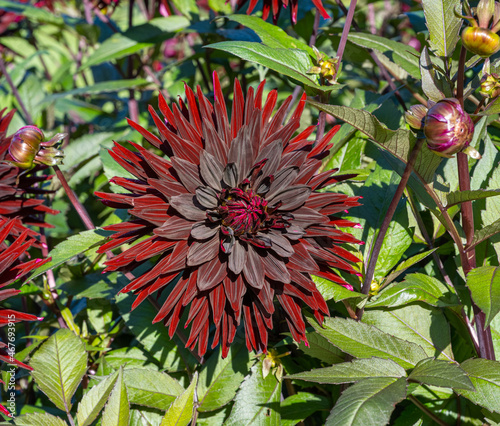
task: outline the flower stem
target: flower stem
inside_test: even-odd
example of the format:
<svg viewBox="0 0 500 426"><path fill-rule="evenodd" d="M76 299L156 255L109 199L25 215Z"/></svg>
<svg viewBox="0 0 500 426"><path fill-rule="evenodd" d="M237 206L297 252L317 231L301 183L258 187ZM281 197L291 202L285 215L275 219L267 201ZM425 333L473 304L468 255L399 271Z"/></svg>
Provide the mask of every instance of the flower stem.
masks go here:
<svg viewBox="0 0 500 426"><path fill-rule="evenodd" d="M357 0L351 0L347 14L346 19L341 37L337 51L338 64L340 65L341 63L346 44L348 36L353 19L354 14L357 2Z"/></svg>
<svg viewBox="0 0 500 426"><path fill-rule="evenodd" d="M70 187L64 175L58 166L54 164L53 168L67 195L71 202L81 219L83 223L88 230L95 229L95 226L92 221L88 213L83 205L82 205L73 191Z"/></svg>
<svg viewBox="0 0 500 426"><path fill-rule="evenodd" d="M386 234L392 219L410 176L417 157L423 144L423 139L417 139L417 140L412 150L407 164L399 184L389 206L377 236L371 253L364 280L362 290L362 294L368 294L374 276L376 265L382 246ZM359 321L361 318L363 313L363 309L359 309L357 315Z"/></svg>
<svg viewBox="0 0 500 426"><path fill-rule="evenodd" d="M11 89L13 94L22 110L25 117L25 121L30 124L34 124L31 116L27 110L20 96L18 91L11 78L6 68L2 55L0 55L0 69L5 77L7 82Z"/></svg>

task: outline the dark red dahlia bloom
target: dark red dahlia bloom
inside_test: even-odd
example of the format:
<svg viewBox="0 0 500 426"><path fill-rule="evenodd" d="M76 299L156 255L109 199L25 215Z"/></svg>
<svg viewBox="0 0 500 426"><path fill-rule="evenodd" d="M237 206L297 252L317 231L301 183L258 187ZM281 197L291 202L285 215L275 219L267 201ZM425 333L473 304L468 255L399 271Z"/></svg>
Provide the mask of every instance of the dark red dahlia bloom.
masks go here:
<svg viewBox="0 0 500 426"><path fill-rule="evenodd" d="M267 19L272 8L273 22L276 24L282 7L286 8L290 5L290 14L292 22L295 24L297 21L298 4L299 0L263 0L263 20L267 20ZM326 19L330 18L330 17L322 4L322 0L312 0L323 18ZM247 10L247 14L251 14L259 0L251 0ZM249 1L247 0L238 0L237 7L239 9Z"/></svg>
<svg viewBox="0 0 500 426"><path fill-rule="evenodd" d="M359 205L356 197L317 190L347 177L332 176L335 171L317 172L330 147L329 143L338 128L330 130L317 144L307 140L316 127L311 126L295 136L305 104L304 94L290 120L283 125L291 97L273 114L278 92L271 91L262 107L264 81L256 90L250 89L245 100L239 82L235 81L232 113L229 119L219 81L214 73L215 102L213 106L197 87L198 100L190 88L186 87L187 104L180 100L171 110L160 96L159 108L166 119L161 119L150 106L150 112L159 130L159 138L133 122L128 122L152 144L164 152L170 159L163 158L135 144L137 152L132 152L117 143L110 153L114 159L134 175L137 179L115 178L111 181L127 190L129 194L98 194L108 206L128 209L134 220L105 228L117 232L99 250L103 252L148 236L107 262L107 271L132 269L155 256L159 257L148 272L130 282L122 291L136 293L135 307L149 295L170 284L171 292L155 318L155 322L163 321L172 337L185 307L190 305L187 323L192 325L187 347L193 349L198 342L198 354L205 354L208 343L210 321L216 325L212 348L221 342L223 357L227 354L243 313L248 349L266 351L268 332L273 328L274 296L282 307L293 337L296 341L306 340L304 320L301 313L301 305L308 305L320 323L329 314L328 307L311 278L311 273L349 286L332 268L354 272L349 262L358 262L357 258L341 247L342 243L359 243L353 236L338 229L354 224L334 216L350 207Z"/></svg>
<svg viewBox="0 0 500 426"><path fill-rule="evenodd" d="M12 235L19 236L24 230L23 225L31 225L45 227L53 227L43 221L43 214L58 214L57 210L52 209L44 204L44 199L31 197L36 194L46 194L48 191L36 188L36 184L47 181L52 176L42 175L36 176L34 173L42 167L37 167L26 174L23 170L10 164L3 162L3 160L12 160L8 151L13 136L6 135L9 124L14 114L15 109L5 114L6 109L0 110L0 218L19 218L12 230ZM36 235L35 231L30 231L32 236Z"/></svg>
<svg viewBox="0 0 500 426"><path fill-rule="evenodd" d="M9 244L7 240L10 235L12 235L17 219L8 220L0 217L0 302L18 294L21 290L13 289L2 289L17 280L25 276L31 271L49 260L34 259L24 263L19 260L36 241L28 236L29 230L25 229L21 234L13 243ZM34 315L28 314L5 308L0 306L0 327L3 327L9 323L16 323L22 321L34 321L43 319ZM12 357L7 344L0 341L0 360L32 371L32 368ZM10 412L0 404L0 411L10 417Z"/></svg>

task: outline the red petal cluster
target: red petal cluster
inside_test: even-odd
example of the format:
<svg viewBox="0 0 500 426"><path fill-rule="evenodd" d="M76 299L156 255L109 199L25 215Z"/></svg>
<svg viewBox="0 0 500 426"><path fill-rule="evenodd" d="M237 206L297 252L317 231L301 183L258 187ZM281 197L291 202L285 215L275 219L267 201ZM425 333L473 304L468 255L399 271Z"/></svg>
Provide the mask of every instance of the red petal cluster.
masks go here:
<svg viewBox="0 0 500 426"><path fill-rule="evenodd" d="M186 86L186 103L181 100L170 108L160 94L159 106L163 119L150 106L150 112L160 134L159 138L130 120L129 124L170 159L163 158L134 143L135 153L116 143L110 153L117 162L134 175L135 179L116 177L111 181L130 192L126 194L97 193L107 206L129 209L134 220L105 227L116 232L99 250L104 252L126 244L131 246L107 262L107 271L130 270L155 257L153 268L129 283L122 291L136 293L135 307L150 295L168 286L170 293L154 320L164 322L172 337L184 310L190 306L186 326L192 325L186 346L192 349L198 344L198 354L203 355L207 349L211 321L215 326L212 348L221 342L223 357L227 354L243 315L248 349L266 351L269 330L273 329L274 298L279 302L293 337L296 341L306 340L304 322L300 306L307 305L321 323L329 309L311 278L311 273L350 287L332 268L355 272L349 262L358 262L357 258L340 245L360 242L338 228L355 225L336 216L350 207L359 205L356 197L317 190L350 176L333 176L336 169L317 174L338 126L316 143L306 140L316 128L311 126L295 136L305 104L305 94L288 122L284 123L292 98L288 98L273 115L278 93L272 90L262 106L264 82L244 96L239 82L235 80L232 113L229 119L218 76L214 74L215 101L211 104L198 87L197 96Z"/></svg>
<svg viewBox="0 0 500 426"><path fill-rule="evenodd" d="M10 244L6 241L15 229L17 220L15 219L8 220L4 218L0 217L0 290L0 302L18 294L21 290L13 289L2 289L40 266L49 260L34 259L23 263L19 259L36 241L28 236L30 230L26 229ZM0 327L3 327L9 323L14 323L22 321L32 321L41 320L37 316L16 311L0 307ZM10 356L7 344L0 341L0 360L32 371L32 368ZM0 404L0 411L9 416L10 412Z"/></svg>
<svg viewBox="0 0 500 426"><path fill-rule="evenodd" d="M2 162L4 160L12 160L8 151L11 142L12 136L7 136L7 130L15 111L14 109L5 115L6 108L0 111L0 219L5 218L19 218L20 220L15 222L14 226L10 232L15 236L19 236L24 230L23 225L32 225L42 227L53 227L42 220L43 214L55 214L60 213L56 210L52 209L44 204L44 198L28 198L35 194L45 194L49 192L35 187L36 184L49 180L52 176L42 175L35 175L36 171L41 169L41 167L36 168L27 173L15 166ZM31 236L38 235L33 231L29 231Z"/></svg>
<svg viewBox="0 0 500 426"><path fill-rule="evenodd" d="M292 22L295 24L297 21L298 4L299 0L263 0L263 20L267 20L272 8L273 21L276 25L282 7L287 8L290 6L290 14ZM326 19L330 18L330 17L322 4L322 0L312 0L314 4L323 18ZM260 0L251 0L246 13L250 15ZM249 1L247 0L238 0L237 7L239 9Z"/></svg>

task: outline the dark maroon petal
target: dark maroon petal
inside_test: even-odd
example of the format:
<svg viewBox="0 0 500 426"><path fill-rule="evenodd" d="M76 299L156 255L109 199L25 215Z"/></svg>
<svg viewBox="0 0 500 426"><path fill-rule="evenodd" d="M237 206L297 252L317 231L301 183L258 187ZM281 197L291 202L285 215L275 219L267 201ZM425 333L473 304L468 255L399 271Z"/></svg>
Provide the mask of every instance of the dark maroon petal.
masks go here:
<svg viewBox="0 0 500 426"><path fill-rule="evenodd" d="M287 266L290 268L300 270L298 271L313 273L319 270L319 268L315 260L311 256L308 251L301 242L293 245L294 253L293 255L289 257Z"/></svg>
<svg viewBox="0 0 500 426"><path fill-rule="evenodd" d="M230 187L237 187L239 177L237 165L233 163L229 163L225 168L223 174L223 179L226 184Z"/></svg>
<svg viewBox="0 0 500 426"><path fill-rule="evenodd" d="M190 194L182 194L170 198L170 206L174 208L177 212L183 216L188 220L199 221L206 219L206 214L202 207L197 203L194 195Z"/></svg>
<svg viewBox="0 0 500 426"><path fill-rule="evenodd" d="M161 227L155 229L153 234L160 236L170 239L175 240L183 240L187 239L190 235L193 222L189 221L177 216L173 216L166 221Z"/></svg>
<svg viewBox="0 0 500 426"><path fill-rule="evenodd" d="M202 186L202 182L200 181L199 176L198 166L191 163L185 160L174 157L171 160L172 164L182 183L189 192L194 193L197 187Z"/></svg>
<svg viewBox="0 0 500 426"><path fill-rule="evenodd" d="M224 278L227 276L227 272L226 263L221 263L220 258L216 257L209 262L205 263L199 268L197 285L200 291L205 291L210 289L223 282Z"/></svg>
<svg viewBox="0 0 500 426"><path fill-rule="evenodd" d="M240 179L245 179L254 163L255 157L258 149L260 136L260 128L261 118L258 110L255 110L250 120L246 125L242 126L236 138L232 140L228 156L228 163L236 163Z"/></svg>
<svg viewBox="0 0 500 426"><path fill-rule="evenodd" d="M268 252L268 255L261 258L263 263L266 276L273 280L280 282L286 283L290 283L291 277L286 266L284 262L276 258Z"/></svg>
<svg viewBox="0 0 500 426"><path fill-rule="evenodd" d="M298 167L292 166L279 171L279 172L274 175L274 179L271 184L269 192L265 195L267 199L271 198L280 191L284 188L290 187L294 182L297 176L299 171Z"/></svg>
<svg viewBox="0 0 500 426"><path fill-rule="evenodd" d="M211 260L219 253L219 238L216 234L212 239L206 242L202 242L194 241L189 248L187 255L187 263L189 266L193 266L201 264Z"/></svg>
<svg viewBox="0 0 500 426"><path fill-rule="evenodd" d="M241 273L245 264L247 256L246 250L244 246L237 239L234 244L231 252L228 259L228 266L231 271L237 275Z"/></svg>
<svg viewBox="0 0 500 426"><path fill-rule="evenodd" d="M218 233L220 225L218 224L207 223L206 221L201 221L203 222L198 222L192 225L191 234L192 237L198 240L206 239L211 237Z"/></svg>
<svg viewBox="0 0 500 426"><path fill-rule="evenodd" d="M231 306L231 309L235 312L240 312L243 297L246 291L246 287L241 275L235 276L233 275L232 277L228 276L224 278L224 288L226 296Z"/></svg>
<svg viewBox="0 0 500 426"><path fill-rule="evenodd" d="M302 207L293 211L293 220L290 222L302 228L306 228L311 225L316 224L316 225L329 223L330 219L326 216L313 209L307 208L309 207Z"/></svg>
<svg viewBox="0 0 500 426"><path fill-rule="evenodd" d="M229 234L223 233L223 238L221 242L221 248L223 252L229 255L231 253L236 240L234 236L234 234ZM221 228L222 231L225 228Z"/></svg>
<svg viewBox="0 0 500 426"><path fill-rule="evenodd" d="M262 180L266 178L271 175L275 174L279 165L283 148L283 143L281 140L277 140L264 147L257 157L256 162L257 163L263 160L267 160L262 170L261 177L257 179L254 185L254 190L261 184Z"/></svg>
<svg viewBox="0 0 500 426"><path fill-rule="evenodd" d="M289 257L294 254L294 250L288 239L281 235L272 231L265 234L265 235L271 242L271 249L280 256L285 257Z"/></svg>
<svg viewBox="0 0 500 426"><path fill-rule="evenodd" d="M275 205L279 202L281 202L280 210L293 210L301 206L306 202L310 195L311 191L310 187L303 185L297 185L292 187L285 189L279 192L269 199L266 199L270 205Z"/></svg>
<svg viewBox="0 0 500 426"><path fill-rule="evenodd" d="M200 155L200 172L201 176L206 183L206 184L215 189L220 190L221 188L221 183L223 172L224 167L214 156L203 150Z"/></svg>
<svg viewBox="0 0 500 426"><path fill-rule="evenodd" d="M224 287L223 284L220 284L211 291L209 296L210 304L212 309L213 317L215 325L219 324L224 310L226 299L224 291Z"/></svg>
<svg viewBox="0 0 500 426"><path fill-rule="evenodd" d="M260 257L253 248L252 246L248 246L247 254L247 258L246 262L243 267L243 273L246 279L251 286L256 288L261 289L264 284L264 268Z"/></svg>
<svg viewBox="0 0 500 426"><path fill-rule="evenodd" d="M173 180L164 180L148 179L148 184L159 191L169 199L173 196L188 193L188 192L182 184Z"/></svg>
<svg viewBox="0 0 500 426"><path fill-rule="evenodd" d="M290 227L285 228L286 236L288 239L293 240L297 240L301 238L305 235L305 231L302 227L294 225L288 226Z"/></svg>
<svg viewBox="0 0 500 426"><path fill-rule="evenodd" d="M208 186L201 186L196 189L196 198L199 203L203 206L209 209L213 209L217 207L218 203L218 195L215 190Z"/></svg>
<svg viewBox="0 0 500 426"><path fill-rule="evenodd" d="M215 129L213 125L204 117L203 124L203 131L205 142L205 150L215 158L222 164L227 164L227 147L224 141L220 138Z"/></svg>

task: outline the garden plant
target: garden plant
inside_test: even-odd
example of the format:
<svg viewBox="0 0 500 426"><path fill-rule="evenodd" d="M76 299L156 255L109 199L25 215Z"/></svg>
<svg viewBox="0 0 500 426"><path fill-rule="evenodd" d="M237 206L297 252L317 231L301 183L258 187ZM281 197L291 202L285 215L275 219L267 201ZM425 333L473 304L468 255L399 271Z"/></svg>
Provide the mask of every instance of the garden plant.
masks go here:
<svg viewBox="0 0 500 426"><path fill-rule="evenodd" d="M0 424L24 426L311 425L500 425L500 271L500 1L479 0L0 0Z"/></svg>

